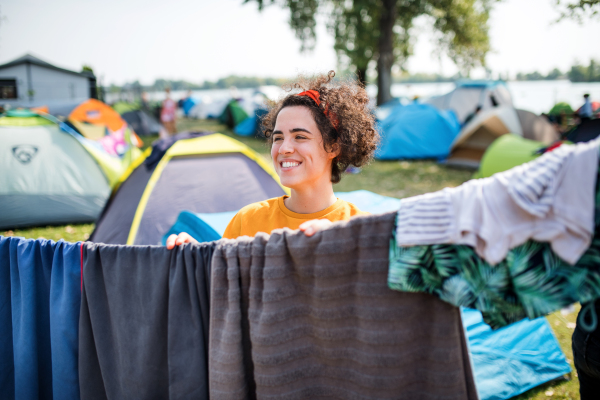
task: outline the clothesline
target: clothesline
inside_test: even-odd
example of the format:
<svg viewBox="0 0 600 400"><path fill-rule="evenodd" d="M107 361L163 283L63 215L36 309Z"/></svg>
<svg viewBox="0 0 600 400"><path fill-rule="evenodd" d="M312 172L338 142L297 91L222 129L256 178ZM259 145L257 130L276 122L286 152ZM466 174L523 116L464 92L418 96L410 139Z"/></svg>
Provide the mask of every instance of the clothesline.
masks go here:
<svg viewBox="0 0 600 400"><path fill-rule="evenodd" d="M476 400L477 394L458 306L468 306L480 310L493 327L547 314L575 301L592 301L600 296L600 242L596 234L600 225L600 192L598 188L598 153L589 185L574 186L564 204L575 201L578 209L586 208L576 198L592 192L593 231L588 234L591 244L573 266L554 244L529 240L509 250L503 260L492 266L486 246L426 243L410 247L400 247L407 211L419 209L419 199L402 201L400 212L369 216L338 223L312 237L286 229L267 235L183 246L171 251L159 246L120 246L0 237L0 392L16 399L57 398L182 398L188 396L204 398L298 398L328 395L411 399L421 396ZM552 217L557 207L547 199L560 199L561 181L556 179L571 162L564 159L530 200L550 206L536 218ZM541 176L525 166L519 182L537 182ZM568 231L586 241L585 215L581 221ZM452 218L453 196L444 203L446 217ZM467 240L485 237L473 230ZM483 199L473 203L482 207ZM596 181L595 191L588 186Z"/></svg>

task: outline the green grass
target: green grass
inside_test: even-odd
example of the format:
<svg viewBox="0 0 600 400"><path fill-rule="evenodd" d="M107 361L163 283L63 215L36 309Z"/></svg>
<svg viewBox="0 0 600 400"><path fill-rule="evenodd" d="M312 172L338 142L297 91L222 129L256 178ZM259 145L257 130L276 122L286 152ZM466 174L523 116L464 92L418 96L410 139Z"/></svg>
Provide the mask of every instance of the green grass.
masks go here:
<svg viewBox="0 0 600 400"><path fill-rule="evenodd" d="M349 191L363 189L387 196L402 198L435 191L448 187L457 186L471 178L472 171L452 169L431 161L417 161L413 162L403 161L374 161L359 173L345 175L340 183L334 186L335 191ZM559 311L548 316L548 320L573 370L566 380L558 380L535 388L517 397L520 400L565 399L579 399L579 385L574 367L571 346L571 339L577 312L564 316ZM19 236L29 238L43 238L55 240L78 241L87 239L94 228L93 224L74 225L17 229L0 233L5 236ZM215 121L180 119L177 126L179 131L208 131L219 132L239 140L259 153L270 162L270 154L264 140L236 136L227 128ZM145 147L149 146L158 137L142 137Z"/></svg>

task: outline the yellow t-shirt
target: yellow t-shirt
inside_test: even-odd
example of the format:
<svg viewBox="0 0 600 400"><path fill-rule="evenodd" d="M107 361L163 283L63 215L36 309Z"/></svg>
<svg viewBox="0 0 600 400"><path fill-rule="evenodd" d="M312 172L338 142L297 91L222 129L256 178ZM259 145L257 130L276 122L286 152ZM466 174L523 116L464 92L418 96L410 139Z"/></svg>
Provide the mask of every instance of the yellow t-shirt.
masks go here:
<svg viewBox="0 0 600 400"><path fill-rule="evenodd" d="M248 236L253 237L259 232L264 232L270 234L273 230L286 227L294 230L299 228L301 224L307 221L317 219L327 219L333 222L347 220L356 215L367 215L368 213L360 211L354 204L345 201L338 198L334 204L323 210L315 213L307 214L296 213L288 209L284 203L284 198L289 196L282 196L251 204L241 209L229 223L222 237L227 238L234 239L240 236Z"/></svg>

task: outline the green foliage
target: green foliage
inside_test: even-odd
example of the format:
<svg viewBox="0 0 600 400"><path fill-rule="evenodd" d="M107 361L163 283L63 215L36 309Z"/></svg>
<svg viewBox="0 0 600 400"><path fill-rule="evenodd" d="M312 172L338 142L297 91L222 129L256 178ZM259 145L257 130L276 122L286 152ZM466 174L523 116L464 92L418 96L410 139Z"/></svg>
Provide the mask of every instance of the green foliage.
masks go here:
<svg viewBox="0 0 600 400"><path fill-rule="evenodd" d="M561 15L559 19L560 20L567 18L572 19L580 23L582 23L585 17L593 18L598 16L600 11L600 0L555 0L556 8L560 11Z"/></svg>
<svg viewBox="0 0 600 400"><path fill-rule="evenodd" d="M485 56L490 49L488 20L490 8L494 0L429 0L431 10L427 13L435 18L434 28L441 33L440 45L466 76L472 68L479 66L485 66Z"/></svg>
<svg viewBox="0 0 600 400"><path fill-rule="evenodd" d="M406 73L401 74L393 77L393 83L414 83L437 82L452 82L464 78L459 74L449 77L438 74L418 73L412 74Z"/></svg>
<svg viewBox="0 0 600 400"><path fill-rule="evenodd" d="M92 67L88 65L84 64L82 67L82 72L91 72L93 74L94 72Z"/></svg>
<svg viewBox="0 0 600 400"><path fill-rule="evenodd" d="M588 67L586 67L579 64L578 63L572 66L568 74L569 79L573 82L596 82L600 81L600 64L592 58Z"/></svg>
<svg viewBox="0 0 600 400"><path fill-rule="evenodd" d="M552 80L563 79L567 78L566 74L562 73L559 69L555 68L546 75L541 74L537 71L530 73L517 73L516 78L518 81L539 80Z"/></svg>
<svg viewBox="0 0 600 400"><path fill-rule="evenodd" d="M282 78L271 78L249 77L232 75L213 81L206 81L201 84L194 83L182 80L178 80L156 79L152 85L146 86L141 85L138 81L127 83L120 87L112 84L108 90L112 92L120 92L124 90L134 91L140 93L145 90L148 91L162 91L169 87L172 90L195 90L218 89L227 89L233 86L240 88L255 88L264 85L274 85L281 86L289 80Z"/></svg>
<svg viewBox="0 0 600 400"><path fill-rule="evenodd" d="M316 38L316 14L322 10L327 16L327 25L335 40L334 45L342 69L350 68L365 83L368 65L382 56L386 40L382 36L382 20L390 17L383 0L283 0L278 2L270 0L268 4L278 4L291 10L290 26L301 41L302 50L313 49ZM401 68L412 53L412 42L411 29L415 18L424 15L430 16L433 21L433 28L440 34L439 41L440 49L446 52L466 76L473 67L485 64L485 56L490 48L488 32L489 9L496 0L399 0L392 4L394 26L393 31L393 63ZM245 0L244 3L255 1L261 10L268 1L264 0ZM377 71L380 75L390 71Z"/></svg>

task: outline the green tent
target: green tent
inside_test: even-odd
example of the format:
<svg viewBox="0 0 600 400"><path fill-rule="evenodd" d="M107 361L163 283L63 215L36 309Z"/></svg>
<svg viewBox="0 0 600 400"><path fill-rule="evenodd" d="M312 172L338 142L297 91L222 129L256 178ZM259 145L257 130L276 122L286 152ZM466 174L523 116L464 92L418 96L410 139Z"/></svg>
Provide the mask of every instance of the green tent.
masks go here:
<svg viewBox="0 0 600 400"><path fill-rule="evenodd" d="M137 103L132 103L121 101L119 101L112 104L112 108L118 113L122 115L123 114L127 112L139 110L141 106Z"/></svg>
<svg viewBox="0 0 600 400"><path fill-rule="evenodd" d="M479 171L473 176L476 178L483 178L488 177L498 172L501 172L533 160L539 156L536 151L546 146L543 143L527 139L514 134L507 134L501 136L490 145L482 157Z"/></svg>
<svg viewBox="0 0 600 400"><path fill-rule="evenodd" d="M549 113L551 115L560 115L562 111L563 112L568 115L568 114L572 114L574 112L570 105L568 103L564 102L559 102L553 106Z"/></svg>
<svg viewBox="0 0 600 400"><path fill-rule="evenodd" d="M229 102L220 116L219 121L223 124L227 125L229 128L233 128L239 124L247 118L248 118L248 115L242 107L238 103L236 100L231 100L233 101Z"/></svg>

